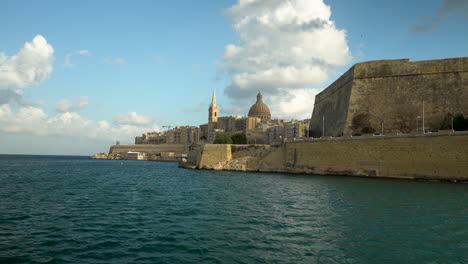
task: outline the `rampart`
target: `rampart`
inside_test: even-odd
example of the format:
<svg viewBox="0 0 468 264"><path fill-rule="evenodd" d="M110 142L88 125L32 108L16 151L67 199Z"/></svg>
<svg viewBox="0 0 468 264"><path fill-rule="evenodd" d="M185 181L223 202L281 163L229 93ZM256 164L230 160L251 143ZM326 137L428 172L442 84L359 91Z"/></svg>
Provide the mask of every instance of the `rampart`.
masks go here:
<svg viewBox="0 0 468 264"><path fill-rule="evenodd" d="M114 145L110 147L109 154L113 154L126 153L130 151L135 152L143 152L149 154L159 154L162 152L173 152L177 155L178 154L185 154L189 152L189 145L177 144L163 144L159 145L141 144L135 145Z"/></svg>
<svg viewBox="0 0 468 264"><path fill-rule="evenodd" d="M323 139L316 139L308 141L289 142L279 147L271 148L271 151L259 158L249 157L239 157L230 161L230 158L223 159L219 154L220 149L206 147L202 154L203 165L198 168L213 168L229 170L299 173L321 175L338 175L372 177L462 181L468 181L468 133L457 133L459 134L439 135L396 136ZM223 148L223 153L227 149Z"/></svg>
<svg viewBox="0 0 468 264"><path fill-rule="evenodd" d="M327 136L345 135L367 132L380 132L383 124L384 132L408 132L422 129L422 120L424 115L425 129L436 130L448 126L447 113L468 115L468 57L450 59L412 62L407 59L374 61L356 64L326 89L316 96L314 108L310 124L310 131L313 136L321 136L324 129ZM323 126L323 117L325 117L325 126Z"/></svg>
<svg viewBox="0 0 468 264"><path fill-rule="evenodd" d="M284 164L286 171L320 174L351 175L362 176L422 179L453 180L468 180L468 134L460 135L393 137L378 137L357 139L320 140L311 142L291 143L285 145L285 155Z"/></svg>
<svg viewBox="0 0 468 264"><path fill-rule="evenodd" d="M199 168L206 168L219 163L230 161L232 158L231 145L225 144L206 144L203 148L202 153L199 164L198 165Z"/></svg>

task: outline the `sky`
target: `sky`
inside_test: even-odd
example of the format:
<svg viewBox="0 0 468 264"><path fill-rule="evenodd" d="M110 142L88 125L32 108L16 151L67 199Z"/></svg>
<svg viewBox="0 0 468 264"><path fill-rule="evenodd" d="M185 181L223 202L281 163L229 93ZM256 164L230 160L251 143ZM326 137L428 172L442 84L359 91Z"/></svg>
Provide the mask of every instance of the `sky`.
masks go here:
<svg viewBox="0 0 468 264"><path fill-rule="evenodd" d="M212 92L215 88L222 115L246 115L258 92L262 92L274 118L287 119L305 119L311 117L315 95L324 89L354 64L362 61L409 58L414 61L468 56L468 0L397 0L389 1L353 0L200 0L116 1L4 0L0 5L0 154L89 155L106 151L118 140L122 143L133 143L135 136L151 131L162 131L164 126L200 125L206 123Z"/></svg>

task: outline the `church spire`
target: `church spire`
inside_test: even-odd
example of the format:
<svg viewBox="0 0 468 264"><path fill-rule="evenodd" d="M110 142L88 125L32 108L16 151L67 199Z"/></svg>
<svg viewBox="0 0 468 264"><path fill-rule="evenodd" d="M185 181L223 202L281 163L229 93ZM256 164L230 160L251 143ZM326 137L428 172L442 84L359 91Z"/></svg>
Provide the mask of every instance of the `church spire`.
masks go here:
<svg viewBox="0 0 468 264"><path fill-rule="evenodd" d="M216 100L216 91L217 90L213 89L213 93L212 98L211 106L216 106L217 105Z"/></svg>
<svg viewBox="0 0 468 264"><path fill-rule="evenodd" d="M216 123L218 120L220 110L218 104L217 106L216 97L216 91L215 89L213 90L212 101L209 108L209 117L208 122L209 124L214 123Z"/></svg>

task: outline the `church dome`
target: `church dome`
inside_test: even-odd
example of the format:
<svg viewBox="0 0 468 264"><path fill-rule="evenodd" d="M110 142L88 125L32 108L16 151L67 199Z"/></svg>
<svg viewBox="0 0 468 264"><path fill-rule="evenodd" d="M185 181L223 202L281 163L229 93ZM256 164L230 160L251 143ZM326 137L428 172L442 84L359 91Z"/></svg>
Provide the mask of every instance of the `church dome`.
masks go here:
<svg viewBox="0 0 468 264"><path fill-rule="evenodd" d="M250 117L257 117L261 118L262 122L265 121L271 120L271 115L269 107L265 104L263 103L262 98L262 94L259 92L257 96L257 101L250 109L248 115Z"/></svg>

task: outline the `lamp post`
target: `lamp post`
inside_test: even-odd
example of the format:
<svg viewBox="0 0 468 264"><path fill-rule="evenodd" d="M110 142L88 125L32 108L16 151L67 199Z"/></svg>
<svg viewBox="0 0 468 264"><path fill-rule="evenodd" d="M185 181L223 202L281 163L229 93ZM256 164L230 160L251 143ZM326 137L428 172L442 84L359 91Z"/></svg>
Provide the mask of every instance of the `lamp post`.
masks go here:
<svg viewBox="0 0 468 264"><path fill-rule="evenodd" d="M425 133L425 103L423 100L423 112L422 119L423 117L422 122L422 130L424 135Z"/></svg>
<svg viewBox="0 0 468 264"><path fill-rule="evenodd" d="M419 131L419 122L420 116L417 116L417 126L416 133L420 132Z"/></svg>
<svg viewBox="0 0 468 264"><path fill-rule="evenodd" d="M384 133L384 121L385 120L381 119L381 134L383 137Z"/></svg>
<svg viewBox="0 0 468 264"><path fill-rule="evenodd" d="M324 126L325 118L323 114L323 116L322 131L323 132L322 135L324 138L325 134L325 130Z"/></svg>

